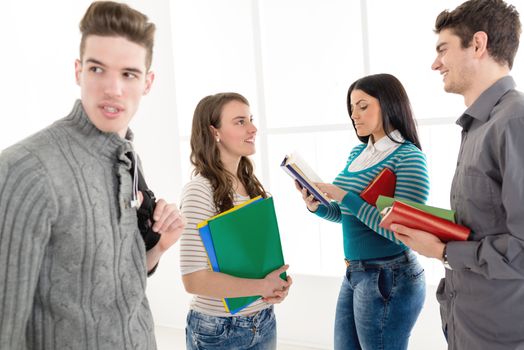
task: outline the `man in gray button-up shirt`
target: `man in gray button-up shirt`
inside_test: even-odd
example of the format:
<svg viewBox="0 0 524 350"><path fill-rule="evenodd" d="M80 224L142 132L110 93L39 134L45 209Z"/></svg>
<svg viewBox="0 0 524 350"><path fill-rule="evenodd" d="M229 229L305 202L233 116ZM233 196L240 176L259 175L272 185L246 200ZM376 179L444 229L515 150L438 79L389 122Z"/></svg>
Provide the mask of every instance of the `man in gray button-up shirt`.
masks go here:
<svg viewBox="0 0 524 350"><path fill-rule="evenodd" d="M451 207L456 210L457 222L472 229L468 241L443 243L431 234L397 225L394 230L398 239L425 256L441 259L447 268L446 273L437 290L437 298L440 304L443 327L450 349L524 349L524 94L515 90L515 83L509 75L518 46L521 27L517 10L501 0L470 0L450 12L444 11L437 17L435 31L438 35L437 56L431 68L442 73L445 91L462 95L468 107L456 123L462 127L462 140L451 192Z"/></svg>

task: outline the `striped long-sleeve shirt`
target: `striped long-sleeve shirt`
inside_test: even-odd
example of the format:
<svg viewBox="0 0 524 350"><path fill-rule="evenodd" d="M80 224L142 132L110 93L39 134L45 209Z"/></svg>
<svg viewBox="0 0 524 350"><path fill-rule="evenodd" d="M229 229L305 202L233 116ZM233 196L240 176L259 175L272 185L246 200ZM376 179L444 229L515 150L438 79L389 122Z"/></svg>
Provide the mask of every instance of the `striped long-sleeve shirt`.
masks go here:
<svg viewBox="0 0 524 350"><path fill-rule="evenodd" d="M180 267L182 275L190 274L197 271L210 269L206 252L198 232L197 224L219 213L213 201L213 191L211 183L201 175L197 175L184 187L181 202L181 212L185 217L187 221L180 243ZM223 303L221 299L196 295L192 300L190 308L196 311L204 313L208 315L224 317L233 316L225 311ZM234 315L235 316L244 316L271 306L260 299ZM250 198L235 194L234 205L240 204Z"/></svg>
<svg viewBox="0 0 524 350"><path fill-rule="evenodd" d="M362 170L354 172L348 170L349 166L365 148L365 144L358 145L351 151L346 165L332 183L348 192L340 203L332 202L330 206L320 205L315 214L325 219L342 224L345 258L352 260L370 259L395 255L408 248L396 239L392 232L379 227L381 218L377 208L364 201L359 194L374 178L384 167L390 168L396 175L395 197L407 199L421 203L426 202L429 192L429 180L425 156L416 146L409 142L405 142L383 160L372 166Z"/></svg>

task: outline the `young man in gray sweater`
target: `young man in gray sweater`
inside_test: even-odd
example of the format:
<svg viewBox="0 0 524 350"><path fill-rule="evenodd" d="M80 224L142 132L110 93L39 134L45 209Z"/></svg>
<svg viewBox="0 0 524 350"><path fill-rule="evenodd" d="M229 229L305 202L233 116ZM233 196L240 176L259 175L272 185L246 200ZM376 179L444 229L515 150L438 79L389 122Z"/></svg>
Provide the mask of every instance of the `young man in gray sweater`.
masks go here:
<svg viewBox="0 0 524 350"><path fill-rule="evenodd" d="M93 2L79 25L82 35L79 60L75 64L76 80L81 89L81 100L76 102L70 115L2 152L0 160L0 349L155 349L154 326L145 292L147 272L153 269L163 252L177 241L185 224L175 205L159 200L153 213L154 231L160 234L159 242L147 252L137 225L137 205L142 197L133 184L133 176L137 176L130 133L128 126L137 109L142 96L149 92L154 76L150 70L155 27L145 15L123 4L111 2Z"/></svg>

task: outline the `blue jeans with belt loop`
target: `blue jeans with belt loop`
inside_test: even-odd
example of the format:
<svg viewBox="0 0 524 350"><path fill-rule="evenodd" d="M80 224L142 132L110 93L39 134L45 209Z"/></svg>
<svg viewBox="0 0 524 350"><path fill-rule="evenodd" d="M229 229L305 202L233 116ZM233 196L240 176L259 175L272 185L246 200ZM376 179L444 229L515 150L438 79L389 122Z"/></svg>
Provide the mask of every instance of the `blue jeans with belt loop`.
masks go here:
<svg viewBox="0 0 524 350"><path fill-rule="evenodd" d="M214 349L257 350L275 350L277 338L276 331L276 322L273 305L250 316L243 316L221 317L207 315L190 309L187 317L186 336L186 349L191 350Z"/></svg>
<svg viewBox="0 0 524 350"><path fill-rule="evenodd" d="M402 350L407 349L410 334L423 306L425 297L425 282L424 271L413 252L407 250L400 254L390 257L365 260L349 261L340 291L336 309L335 324L335 350Z"/></svg>

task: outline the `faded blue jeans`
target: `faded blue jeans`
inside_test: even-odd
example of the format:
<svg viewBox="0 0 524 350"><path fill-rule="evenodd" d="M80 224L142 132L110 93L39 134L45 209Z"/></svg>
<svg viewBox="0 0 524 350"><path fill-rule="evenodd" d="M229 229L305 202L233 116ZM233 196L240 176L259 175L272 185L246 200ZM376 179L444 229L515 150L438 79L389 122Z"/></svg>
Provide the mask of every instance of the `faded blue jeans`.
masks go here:
<svg viewBox="0 0 524 350"><path fill-rule="evenodd" d="M398 255L391 257L350 262L343 280L336 309L335 326L335 350L407 350L410 333L424 304L425 294L425 282L424 271L418 262L414 253L408 250Z"/></svg>
<svg viewBox="0 0 524 350"><path fill-rule="evenodd" d="M190 309L187 317L186 336L186 346L187 350L218 349L255 350L272 350L276 349L276 320L272 305L271 307L262 310L251 316L242 316L224 317L210 316Z"/></svg>

